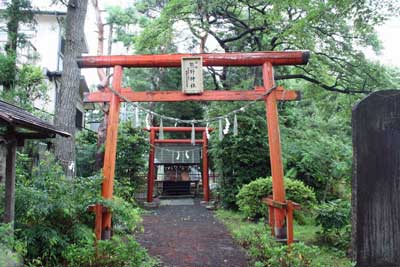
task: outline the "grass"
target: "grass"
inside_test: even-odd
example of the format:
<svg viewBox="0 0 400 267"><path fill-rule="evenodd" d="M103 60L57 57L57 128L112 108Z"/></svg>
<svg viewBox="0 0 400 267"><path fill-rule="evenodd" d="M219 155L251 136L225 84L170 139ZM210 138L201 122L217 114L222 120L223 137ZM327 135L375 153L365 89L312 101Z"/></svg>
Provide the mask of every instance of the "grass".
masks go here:
<svg viewBox="0 0 400 267"><path fill-rule="evenodd" d="M269 236L270 230L263 221L257 222L252 222L247 220L241 213L220 209L215 212L216 217L222 222L224 223L232 235L240 245L244 247L249 255L253 260L254 266L271 266L265 262L269 256L264 255L262 254L271 253L271 249L266 248L270 246L275 247L279 245ZM316 235L316 233L320 228L311 224L305 225L295 225L295 237L302 242L314 249L314 253L312 255L311 263L308 265L303 263L303 265L279 265L282 266L291 266L295 267L300 266L306 266L315 267L319 266L330 267L349 267L353 266L352 262L345 255L345 253L334 248L319 244Z"/></svg>

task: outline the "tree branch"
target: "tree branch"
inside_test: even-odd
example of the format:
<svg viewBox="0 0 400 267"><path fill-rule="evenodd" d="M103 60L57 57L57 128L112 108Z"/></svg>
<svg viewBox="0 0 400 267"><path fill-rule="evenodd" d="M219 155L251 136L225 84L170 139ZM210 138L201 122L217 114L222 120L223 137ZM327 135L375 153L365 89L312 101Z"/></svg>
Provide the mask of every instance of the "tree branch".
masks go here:
<svg viewBox="0 0 400 267"><path fill-rule="evenodd" d="M324 90L348 94L360 94L358 93L364 94L368 94L372 92L372 90L368 90L362 89L363 90L351 89L341 89L336 86L336 84L332 86L327 85L318 80L315 79L311 77L307 76L303 74L289 74L291 75L287 75L275 76L275 80L297 79L302 79L317 85L324 89Z"/></svg>
<svg viewBox="0 0 400 267"><path fill-rule="evenodd" d="M104 51L104 25L102 19L99 5L98 0L92 0L91 2L95 10L96 18L96 23L98 34L97 36L98 38L97 54L100 55L98 56L103 55ZM106 78L106 73L104 69L98 67L97 72L98 76L101 82L105 81L107 77Z"/></svg>
<svg viewBox="0 0 400 267"><path fill-rule="evenodd" d="M255 27L257 28L253 28L249 29L234 37L229 38L221 40L225 43L230 42L231 42L241 39L242 37L248 34L250 34L256 31L260 31L265 30L265 27Z"/></svg>

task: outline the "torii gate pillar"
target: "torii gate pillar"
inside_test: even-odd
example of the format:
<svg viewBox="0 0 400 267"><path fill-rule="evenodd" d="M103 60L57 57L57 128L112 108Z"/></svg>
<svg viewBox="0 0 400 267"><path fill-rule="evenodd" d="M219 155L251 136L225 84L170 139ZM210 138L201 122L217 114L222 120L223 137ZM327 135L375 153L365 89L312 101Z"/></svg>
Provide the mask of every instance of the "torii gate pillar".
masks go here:
<svg viewBox="0 0 400 267"><path fill-rule="evenodd" d="M265 101L266 103L266 112L268 133L268 137L270 153L271 171L272 173L273 199L280 202L285 202L285 198L284 175L282 159L280 136L279 123L276 96L276 91L274 91L268 95ZM274 213L275 223L275 236L282 239L286 238L285 213L284 209L275 209ZM267 62L263 64L262 72L263 70L263 79L265 91L274 86L273 66Z"/></svg>
<svg viewBox="0 0 400 267"><path fill-rule="evenodd" d="M109 120L107 126L107 135L103 168L102 197L107 200L111 200L113 196L113 188L115 173L115 168L116 160L118 127L119 123L120 105L121 99L116 95L112 93L109 112ZM105 209L98 203L95 210L96 214L95 228L96 240L106 239L110 239L111 235L111 212L109 209ZM121 66L115 66L114 69L113 82L112 86L117 92L121 92L123 70Z"/></svg>
<svg viewBox="0 0 400 267"><path fill-rule="evenodd" d="M203 141L202 148L202 173L203 193L203 200L207 202L210 200L209 176L208 159L208 141L206 132L203 132L202 137Z"/></svg>

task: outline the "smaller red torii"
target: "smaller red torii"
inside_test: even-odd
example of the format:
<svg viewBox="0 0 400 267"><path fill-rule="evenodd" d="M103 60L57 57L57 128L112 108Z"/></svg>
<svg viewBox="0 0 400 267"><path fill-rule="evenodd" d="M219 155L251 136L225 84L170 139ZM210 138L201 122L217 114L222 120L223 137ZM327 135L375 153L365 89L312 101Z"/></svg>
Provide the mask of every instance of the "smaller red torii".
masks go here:
<svg viewBox="0 0 400 267"><path fill-rule="evenodd" d="M184 144L190 144L192 139L156 139L156 133L160 131L160 127L150 127L150 129L145 129L150 132L150 145L149 160L148 177L147 202L153 202L153 197L155 178L155 146L157 143ZM202 174L203 196L203 200L208 202L210 198L209 182L208 167L208 150L207 127L194 127L195 132L202 132L202 139L195 140L195 144L202 144L202 153L203 157L202 164ZM192 127L163 127L163 132L190 132L193 130ZM209 133L214 129L208 128Z"/></svg>

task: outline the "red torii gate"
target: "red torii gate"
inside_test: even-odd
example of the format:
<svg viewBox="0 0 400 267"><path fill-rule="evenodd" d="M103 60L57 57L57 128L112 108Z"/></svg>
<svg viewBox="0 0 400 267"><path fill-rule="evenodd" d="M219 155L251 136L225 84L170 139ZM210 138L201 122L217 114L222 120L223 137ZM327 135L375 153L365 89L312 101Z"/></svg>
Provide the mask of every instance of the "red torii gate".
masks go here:
<svg viewBox="0 0 400 267"><path fill-rule="evenodd" d="M309 57L309 51L286 51L284 52L223 53L201 54L175 54L153 55L111 56L88 56L79 58L77 62L80 68L114 68L112 88L127 100L134 102L168 102L191 101L250 101L262 99L266 102L266 113L268 128L268 136L270 151L270 157L273 186L273 200L280 203L286 203L284 183L283 179L284 175L282 162L278 116L277 101L297 100L301 97L297 91L284 90L282 86L265 95L275 84L273 70L273 66L284 65L302 65L307 64ZM130 68L181 67L181 58L190 56L202 57L203 66L262 66L263 86L257 87L253 90L240 91L232 90L209 91L196 95L187 95L179 91L167 91L135 92L129 88L122 88L122 80L123 68ZM115 167L118 127L119 122L120 102L125 100L107 88L103 91L90 93L85 95L84 102L109 102L110 104L103 172L104 176L102 187L102 196L106 199L112 199ZM111 234L111 212L97 203L95 208L96 214L95 232L97 239L109 239ZM274 212L275 237L281 238L286 236L285 222L286 210L275 207Z"/></svg>
<svg viewBox="0 0 400 267"><path fill-rule="evenodd" d="M155 167L154 163L155 159L155 148L156 144L166 143L181 144L191 144L191 139L156 139L156 133L160 131L160 127L150 127L150 143L149 162L148 177L147 202L152 202L153 198L155 175ZM208 141L205 127L194 127L195 132L202 132L202 139L196 139L195 142L197 144L202 144L202 153L203 157L202 164L202 174L203 196L203 200L209 202L209 185L208 162ZM189 127L163 127L163 132L191 132L193 128ZM210 132L214 129L208 128L208 131Z"/></svg>

